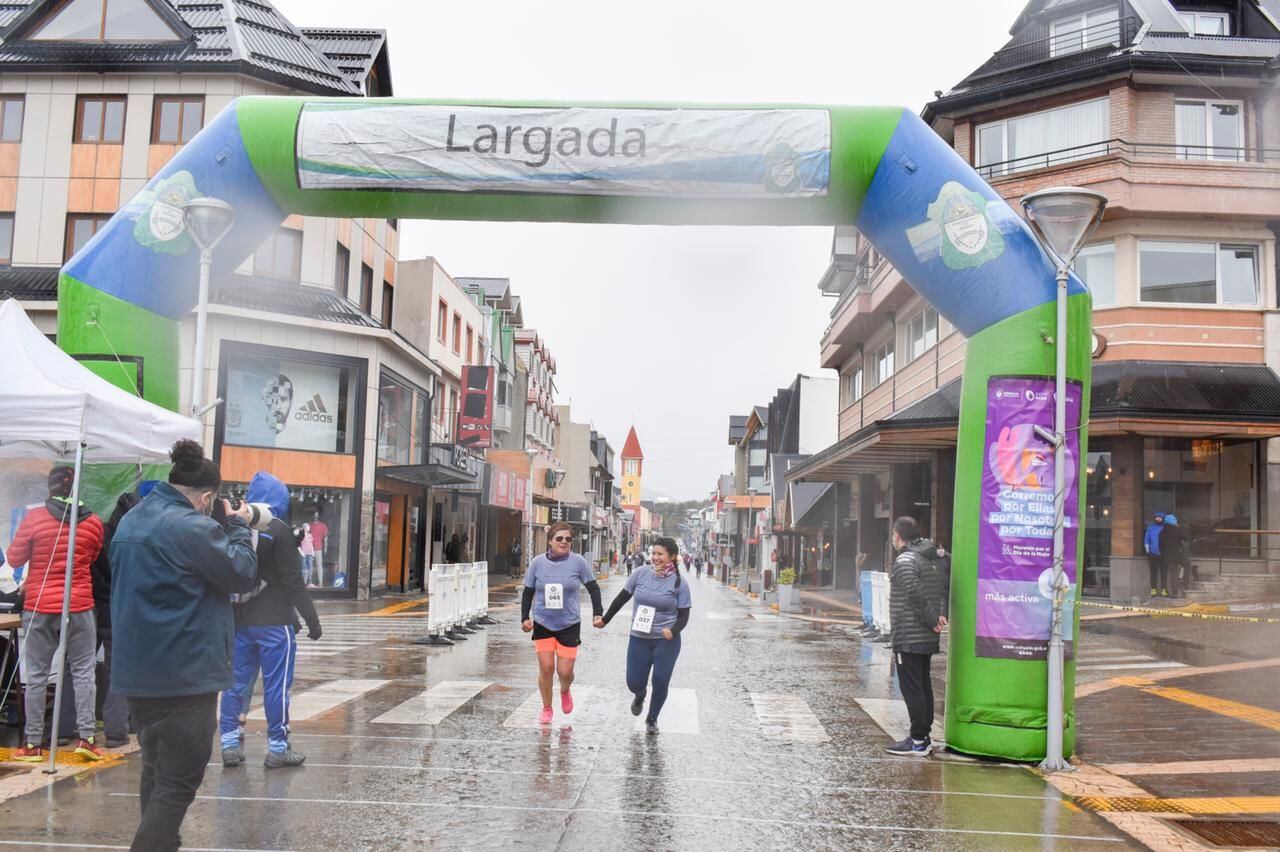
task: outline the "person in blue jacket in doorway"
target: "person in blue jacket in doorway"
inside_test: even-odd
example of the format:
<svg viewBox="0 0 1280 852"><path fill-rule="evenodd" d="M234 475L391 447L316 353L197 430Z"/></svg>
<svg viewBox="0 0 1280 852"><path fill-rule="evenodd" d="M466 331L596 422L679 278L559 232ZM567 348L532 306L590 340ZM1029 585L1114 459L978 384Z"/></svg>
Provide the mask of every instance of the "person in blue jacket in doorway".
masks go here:
<svg viewBox="0 0 1280 852"><path fill-rule="evenodd" d="M1165 520L1165 514L1158 511L1146 528L1144 536L1144 547L1149 563L1150 597L1155 598L1162 588L1168 589L1163 579L1162 573L1163 565L1160 546L1160 536Z"/></svg>
<svg viewBox="0 0 1280 852"><path fill-rule="evenodd" d="M680 633L688 622L691 605L691 594L687 583L682 582L678 566L679 549L674 539L660 536L651 547L650 562L631 574L603 617L597 616L592 623L598 628L604 628L625 604L634 598L632 627L628 648L626 681L634 697L631 707L632 714L638 716L643 710L651 675L653 690L646 719L646 733L658 734L657 720L667 698L671 679L681 647Z"/></svg>
<svg viewBox="0 0 1280 852"><path fill-rule="evenodd" d="M289 494L284 482L262 470L251 479L246 496L249 503L267 504L273 516L264 530L255 531L259 582L256 590L235 597L235 616L234 687L222 693L220 723L223 767L236 767L246 762L240 739L239 716L249 708L242 706L259 667L262 671L264 710L268 727L268 750L263 763L267 769L302 766L305 756L291 749L288 738L288 708L295 667L298 614L306 623L310 640L321 638L321 624L302 577L300 553L292 529L288 524Z"/></svg>

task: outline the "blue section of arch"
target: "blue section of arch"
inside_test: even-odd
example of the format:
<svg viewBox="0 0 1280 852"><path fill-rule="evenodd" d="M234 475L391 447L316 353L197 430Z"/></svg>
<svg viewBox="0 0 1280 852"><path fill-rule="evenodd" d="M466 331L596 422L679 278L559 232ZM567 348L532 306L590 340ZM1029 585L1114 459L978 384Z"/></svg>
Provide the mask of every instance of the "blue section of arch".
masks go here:
<svg viewBox="0 0 1280 852"><path fill-rule="evenodd" d="M192 197L209 196L230 202L236 209L236 225L215 250L212 277L216 281L229 275L285 218L285 214L267 192L249 160L242 141L236 108L227 108L186 146L73 257L62 272L96 289L157 314L177 320L188 314L197 299L192 267L199 251L185 231L168 240L156 236L171 234L175 217L180 218L181 205Z"/></svg>
<svg viewBox="0 0 1280 852"><path fill-rule="evenodd" d="M919 293L967 337L1025 310L1055 300L1055 268L1021 217L943 140L917 116L906 111L882 158L854 224ZM947 245L944 186L953 198L964 192L963 201L979 207L985 201L986 248L970 256ZM1072 274L1069 295L1085 292L1084 285ZM993 245L998 242L1001 250L993 257Z"/></svg>

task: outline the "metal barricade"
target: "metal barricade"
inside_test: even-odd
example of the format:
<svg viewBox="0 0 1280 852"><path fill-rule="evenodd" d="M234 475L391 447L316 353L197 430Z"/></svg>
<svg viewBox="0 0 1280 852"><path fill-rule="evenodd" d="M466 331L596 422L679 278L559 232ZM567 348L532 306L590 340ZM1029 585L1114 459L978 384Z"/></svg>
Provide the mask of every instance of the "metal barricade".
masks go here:
<svg viewBox="0 0 1280 852"><path fill-rule="evenodd" d="M888 636L891 631L889 604L890 604L890 586L889 575L884 572L871 572L873 607L873 623L881 635Z"/></svg>
<svg viewBox="0 0 1280 852"><path fill-rule="evenodd" d="M414 644L433 645L450 645L463 640L486 624L498 623L487 615L488 593L488 562L457 564L433 564L428 571L428 635L413 640Z"/></svg>

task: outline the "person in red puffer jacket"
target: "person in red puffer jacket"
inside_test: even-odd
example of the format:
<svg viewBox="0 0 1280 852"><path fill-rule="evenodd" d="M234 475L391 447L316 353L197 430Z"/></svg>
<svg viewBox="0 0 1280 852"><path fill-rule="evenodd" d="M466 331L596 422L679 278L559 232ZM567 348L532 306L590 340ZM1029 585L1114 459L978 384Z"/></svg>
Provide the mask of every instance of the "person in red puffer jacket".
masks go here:
<svg viewBox="0 0 1280 852"><path fill-rule="evenodd" d="M43 759L46 686L60 637L69 541L70 499L74 474L73 469L61 465L49 472L49 500L28 512L19 526L7 554L10 565L28 565L25 575L24 650L27 689L25 694L26 726L25 746L14 753L14 760L37 762ZM102 760L102 748L94 744L96 684L95 667L97 642L91 567L103 546L104 528L100 519L81 505L76 531L65 663L74 684L78 740L75 752L89 760Z"/></svg>

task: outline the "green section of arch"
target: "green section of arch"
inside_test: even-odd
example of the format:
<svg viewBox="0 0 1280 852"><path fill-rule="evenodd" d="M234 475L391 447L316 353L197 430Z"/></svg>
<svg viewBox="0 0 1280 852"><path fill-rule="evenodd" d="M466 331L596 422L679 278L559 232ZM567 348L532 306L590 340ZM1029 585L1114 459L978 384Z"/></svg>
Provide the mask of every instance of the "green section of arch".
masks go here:
<svg viewBox="0 0 1280 852"><path fill-rule="evenodd" d="M1037 761L1045 755L1047 718L1047 662L984 658L975 655L978 551L983 468L985 464L988 381L994 375L1055 375L1055 348L1044 339L1053 337L1057 306L1052 301L999 322L968 339L963 381L956 463L954 533L946 702L946 744L968 754ZM1068 299L1068 378L1082 382L1081 423L1087 425L1091 372L1091 299L1087 292ZM1065 711L1064 754L1072 754L1076 733L1074 710L1075 660L1068 660L1065 672L1064 707ZM1080 439L1080 468L1087 457L1087 428L1082 428ZM1078 494L1066 497L1083 502L1088 478L1080 474ZM1078 605L1070 631L1078 649ZM1078 562L1084 554L1083 523L1078 534ZM1076 595L1078 600L1081 568L1077 565Z"/></svg>
<svg viewBox="0 0 1280 852"><path fill-rule="evenodd" d="M828 196L758 200L692 200L688 198L630 198L527 193L440 192L337 190L300 190L296 167L296 132L302 105L315 99L247 97L236 101L243 142L257 175L281 209L306 215L384 218L421 218L484 221L561 221L603 223L701 224L710 221L749 224L848 224L853 222L887 145L904 113L897 107L831 107L777 104L778 109L824 109L831 119L831 169ZM396 99L384 103L457 106L715 109L716 105L500 102ZM329 108L369 106L367 100L324 100ZM766 109L770 106L719 105L724 108Z"/></svg>
<svg viewBox="0 0 1280 852"><path fill-rule="evenodd" d="M136 383L145 368L142 397L174 412L179 407L179 325L169 318L158 315L85 284L64 272L59 279L58 345L65 351L72 353L91 371L115 385L133 393L137 391ZM137 357L143 359L140 367L133 366Z"/></svg>

